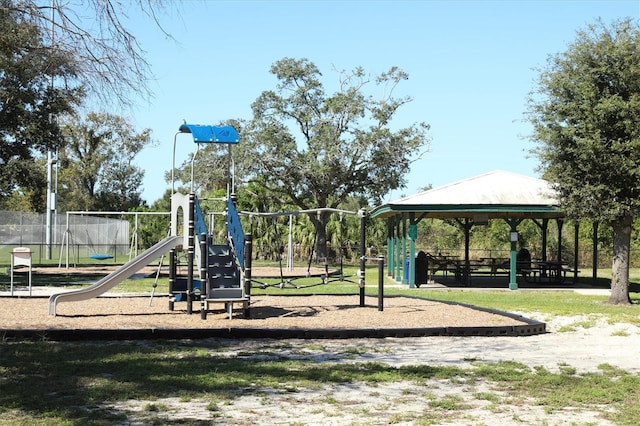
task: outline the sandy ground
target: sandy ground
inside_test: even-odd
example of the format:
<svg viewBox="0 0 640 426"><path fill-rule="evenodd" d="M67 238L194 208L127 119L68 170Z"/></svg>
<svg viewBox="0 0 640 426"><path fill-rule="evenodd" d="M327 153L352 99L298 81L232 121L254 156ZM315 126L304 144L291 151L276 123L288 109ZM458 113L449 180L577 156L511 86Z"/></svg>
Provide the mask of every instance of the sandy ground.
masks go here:
<svg viewBox="0 0 640 426"><path fill-rule="evenodd" d="M378 311L378 298L366 296L364 308L359 306L359 296L252 296L251 301L251 319L246 319L243 315L242 304L235 304L232 320L227 314L222 303L212 304L206 320L201 319L199 302L194 302L192 315L186 315L187 302L176 302L173 311L169 310L168 297L120 297L112 295L79 302L62 302L57 305L55 316L49 315L49 299L41 297L0 298L0 329L164 329L233 328L322 329L356 328L409 328L483 325L487 326L522 325L522 321L505 316L468 308L463 306L446 304L428 300L400 297L388 297L384 299L384 311Z"/></svg>
<svg viewBox="0 0 640 426"><path fill-rule="evenodd" d="M235 308L233 318L229 319L222 306L211 311L205 321L199 315L199 304L194 303L194 314L186 315L186 302L176 302L174 311L168 311L168 297L120 297L116 294L80 302L65 302L58 305L56 317L48 314L49 299L44 297L21 297L0 297L0 329L73 329L208 328L248 327L255 328L407 328L461 326L514 325L524 324L516 316L545 322L547 332L539 335L516 337L433 337L374 339L376 346L388 348L375 355L375 359L395 365L407 365L415 362L445 365L468 365L473 361L497 362L507 360L521 361L530 365L556 369L560 363L566 363L581 371L590 372L597 371L600 364L605 363L633 372L640 372L640 329L630 324L609 324L602 319L586 314L580 317L547 317L539 313L515 313L515 318L462 306L415 298L397 297L385 297L383 311L379 311L376 297L365 297L366 307L359 307L359 296L252 296L252 319L244 319L240 305ZM327 345L352 346L368 345L367 340L341 340L327 340ZM265 343L258 340L238 344L263 348ZM586 323L596 324L584 329ZM616 348L614 355L610 348Z"/></svg>
<svg viewBox="0 0 640 426"><path fill-rule="evenodd" d="M514 393L497 383L472 378L440 379L434 377L416 382L412 381L378 384L344 382L311 388L276 388L251 390L227 401L220 401L213 412L206 399L189 401L188 405L175 398L150 401L129 400L111 408L125 412L143 425L148 418L148 404L164 404L165 409L161 417L171 420L178 416L182 420L210 420L214 424L245 425L413 425L417 424L485 426L560 425L614 425L604 417L610 406L565 407L557 410L551 410L534 400ZM640 328L627 324L608 324L605 320L589 316L549 318L534 314L528 316L547 321L549 333L523 337L432 337L305 341L301 340L276 341L272 340L215 341L216 354L224 353L230 357L241 357L247 361L285 358L306 359L321 363L362 363L375 362L397 367L406 365L453 366L468 369L474 364L507 361L519 362L532 368L543 367L553 372L575 367L576 374L597 373L601 365L608 364L636 374L640 374ZM587 328L580 326L593 321L595 326ZM462 406L457 409L447 408L450 404Z"/></svg>
<svg viewBox="0 0 640 426"><path fill-rule="evenodd" d="M122 297L116 292L117 288L100 297L80 302L62 302L56 305L55 316L50 316L47 296L66 290L52 287L33 287L31 294L38 297L25 297L30 294L24 286L15 288L14 298L3 298L10 294L7 288L0 289L0 329L133 329L230 328L281 328L286 329L391 328L457 327L522 325L526 323L512 318L462 306L446 304L422 299L390 297L384 299L384 311L379 311L377 297L366 297L364 307L360 307L359 296L251 296L251 319L244 319L241 303L235 304L233 318L229 319L222 303L210 303L206 321L200 318L200 303L196 301L192 306L193 315L185 315L187 307L185 302L176 302L173 311L169 310L168 295L147 295L140 297ZM117 265L100 265L65 268L46 267L34 269L34 274L105 275L116 269ZM254 268L255 276L266 277L318 275L326 271L322 267L296 268L290 271L275 267ZM153 276L158 268L149 266L138 271L140 275Z"/></svg>
<svg viewBox="0 0 640 426"><path fill-rule="evenodd" d="M610 408L605 406L569 407L551 411L542 405L521 395L515 395L506 387L470 377L468 381L461 377L453 380L433 378L419 382L402 382L378 384L352 383L339 383L311 389L287 388L261 389L218 404L216 412L207 411L207 401L192 401L186 406L174 397L152 402L165 404L167 408L163 416L168 420L179 414L182 419L213 419L213 424L246 425L411 425L417 424L485 426L502 425L516 426L529 425L614 425L603 416ZM469 369L474 364L513 361L533 367L542 367L554 372L570 367L575 368L576 374L597 373L600 365L609 364L635 374L640 374L640 328L627 324L609 324L604 319L590 316L547 318L536 313L528 315L547 322L549 333L523 337L430 337L310 341L289 340L285 342L268 340L228 341L217 349L231 357L240 356L257 360L289 358L312 360L318 362L353 363L377 362L397 367L406 365L451 366ZM151 401L128 401L114 408L127 412L144 423L146 414L144 407ZM464 406L460 409L447 408L448 402ZM594 323L593 327L583 328L586 323Z"/></svg>
<svg viewBox="0 0 640 426"><path fill-rule="evenodd" d="M550 411L544 406L495 383L470 378L442 379L434 377L417 382L411 381L376 384L345 382L304 388L287 386L263 389L248 389L240 394L212 404L206 396L185 401L179 398L121 401L105 408L125 414L130 425L177 423L241 425L412 425L419 424L442 425L614 425L604 417L610 406L567 407ZM192 343L221 356L240 357L245 361L288 358L323 363L380 363L393 367L412 365L433 366L449 366L470 369L479 363L493 364L503 361L516 361L532 368L541 367L556 373L571 366L577 374L598 373L602 365L607 364L635 374L640 374L640 328L627 324L609 324L605 318L589 315L551 318L535 312L522 315L546 323L548 332L539 335L515 337L449 337L445 336L371 339L278 340L274 339L206 339ZM84 302L60 304L60 313L54 317L47 314L47 298L0 298L0 318L4 327L97 327L162 325L199 327L230 325L237 327L244 322L296 326L308 326L322 318L322 326L361 323L396 326L410 318L424 325L511 321L512 319L466 308L407 298L388 298L384 312L378 311L373 299L367 299L368 308L357 307L354 297L334 299L327 296L316 299L294 297L262 311L276 316L245 320L239 314L229 321L224 312L212 313L204 322L197 314L189 316L181 308L169 313L166 298L156 297L149 307L150 297L126 298L106 297ZM275 304L276 298L265 297L256 299L255 313L260 305ZM459 409L445 408L451 403L461 405ZM149 411L150 406L163 408Z"/></svg>
<svg viewBox="0 0 640 426"><path fill-rule="evenodd" d="M307 389L254 389L227 401L220 401L214 411L205 396L187 402L172 398L150 401L133 400L122 402L107 408L125 413L132 424L146 424L159 417L169 422L182 422L241 425L274 425L293 424L316 425L388 424L411 425L429 420L426 424L447 425L611 425L603 416L610 407L572 407L551 411L533 401L517 397L489 382L463 379L449 380L431 378L418 383L408 381L374 385L362 383L340 383ZM545 322L547 333L532 336L510 337L427 337L335 340L209 339L195 343L232 357L263 360L268 357L306 359L321 363L358 363L377 362L392 366L419 365L471 368L477 363L520 362L532 368L542 367L554 372L570 367L578 374L598 373L603 363L640 375L640 328L629 324L610 324L603 318L587 314L577 317L547 317L539 313L521 313L524 317ZM386 298L384 311L378 311L376 298L366 298L367 308L358 307L358 296L281 297L277 296L254 296L252 311L256 318L243 320L239 306L233 319L229 320L221 307L202 320L199 314L186 315L183 304L177 303L175 311L169 311L167 297L149 297L123 298L113 295L82 302L60 303L56 317L48 315L48 298L0 297L0 328L229 327L255 326L276 327L342 327L356 324L377 327L397 327L410 325L416 327L519 323L515 319L463 307L409 298ZM457 410L439 408L438 401L459 401L465 408ZM164 407L160 413L146 409L151 404ZM489 394L498 401L482 397Z"/></svg>

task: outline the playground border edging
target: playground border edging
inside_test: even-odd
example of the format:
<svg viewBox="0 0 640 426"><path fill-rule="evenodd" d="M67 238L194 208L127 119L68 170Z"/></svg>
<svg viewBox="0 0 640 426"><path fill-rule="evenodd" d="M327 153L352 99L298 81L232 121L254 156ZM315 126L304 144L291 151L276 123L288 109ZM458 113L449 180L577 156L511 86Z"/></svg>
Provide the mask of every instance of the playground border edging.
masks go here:
<svg viewBox="0 0 640 426"><path fill-rule="evenodd" d="M253 328L173 329L63 329L40 329L0 330L0 338L4 341L86 341L125 340L154 340L197 339L217 338L224 339L346 339L369 338L398 338L444 336L494 337L499 336L511 337L536 335L546 333L546 323L523 319L527 323L523 325L507 326L455 327L360 329L275 329Z"/></svg>
<svg viewBox="0 0 640 426"><path fill-rule="evenodd" d="M259 328L245 327L203 328L148 328L126 329L0 329L0 341L61 341L154 340L197 339L217 338L224 339L346 339L369 338L401 338L438 336L475 337L495 337L502 336L509 337L538 335L546 333L546 323L528 318L518 314L464 303L401 295L389 295L388 298L401 297L428 300L444 304L461 306L471 309L511 318L523 323L518 325L482 326L399 327L381 328Z"/></svg>

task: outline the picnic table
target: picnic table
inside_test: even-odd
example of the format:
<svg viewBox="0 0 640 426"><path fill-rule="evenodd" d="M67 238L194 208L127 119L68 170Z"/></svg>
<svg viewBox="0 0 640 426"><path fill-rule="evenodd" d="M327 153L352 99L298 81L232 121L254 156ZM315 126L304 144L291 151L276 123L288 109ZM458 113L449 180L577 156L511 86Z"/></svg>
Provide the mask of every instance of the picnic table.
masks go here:
<svg viewBox="0 0 640 426"><path fill-rule="evenodd" d="M535 260L529 268L523 268L523 274L528 281L539 283L543 282L543 280L550 283L562 283L566 281L566 273L574 273L577 271L569 266L568 262L564 261L547 261Z"/></svg>
<svg viewBox="0 0 640 426"><path fill-rule="evenodd" d="M497 257L483 257L466 261L455 255L439 254L437 255L426 253L427 263L427 280L432 280L435 274L440 272L446 277L450 274L454 275L456 280L468 283L470 278L476 276L483 276L494 277L508 275L511 267L510 259ZM566 279L566 274L575 272L566 261L543 261L538 258L525 261L518 261L516 267L517 275L523 277L527 282L538 283L563 283Z"/></svg>

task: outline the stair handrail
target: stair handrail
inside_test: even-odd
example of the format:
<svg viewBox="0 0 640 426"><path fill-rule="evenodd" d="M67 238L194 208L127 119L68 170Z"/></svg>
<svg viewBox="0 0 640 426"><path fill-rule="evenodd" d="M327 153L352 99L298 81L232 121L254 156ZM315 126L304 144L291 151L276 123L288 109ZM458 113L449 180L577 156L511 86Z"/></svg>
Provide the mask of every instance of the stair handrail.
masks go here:
<svg viewBox="0 0 640 426"><path fill-rule="evenodd" d="M239 267L244 271L244 256L245 238L239 215L232 198L230 196L227 200L227 231L232 248L238 260Z"/></svg>
<svg viewBox="0 0 640 426"><path fill-rule="evenodd" d="M204 220L204 216L202 210L199 199L195 198L194 212L195 214L195 235L199 238L200 235L204 234L208 234L207 226Z"/></svg>

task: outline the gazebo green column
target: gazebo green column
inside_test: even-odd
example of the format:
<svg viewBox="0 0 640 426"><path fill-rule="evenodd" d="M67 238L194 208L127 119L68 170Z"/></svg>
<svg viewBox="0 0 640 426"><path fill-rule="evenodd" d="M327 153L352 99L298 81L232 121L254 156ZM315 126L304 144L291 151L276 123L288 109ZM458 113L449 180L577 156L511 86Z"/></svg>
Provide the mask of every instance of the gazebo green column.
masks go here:
<svg viewBox="0 0 640 426"><path fill-rule="evenodd" d="M390 217L387 221L387 254L386 258L388 259L387 264L387 275L391 277L393 276L394 266L394 259L395 261L394 252L395 248L394 247L395 240L394 229L394 225L393 227L394 219Z"/></svg>
<svg viewBox="0 0 640 426"><path fill-rule="evenodd" d="M548 258L548 227L549 219L543 219L542 222L542 262L546 262Z"/></svg>
<svg viewBox="0 0 640 426"><path fill-rule="evenodd" d="M466 286L470 284L470 254L469 250L470 244L470 231L474 224L467 218L463 220L457 219L456 220L464 233L464 263L462 273L462 284Z"/></svg>
<svg viewBox="0 0 640 426"><path fill-rule="evenodd" d="M417 239L418 235L417 223L415 220L415 213L411 212L410 215L410 221L407 234L409 241L409 266L408 271L409 275L408 280L409 288L415 288L415 243Z"/></svg>
<svg viewBox="0 0 640 426"><path fill-rule="evenodd" d="M598 258L598 230L599 224L596 220L592 224L592 233L593 249L592 260L593 258L592 265L592 278L594 284L597 280Z"/></svg>
<svg viewBox="0 0 640 426"><path fill-rule="evenodd" d="M574 224L574 261L573 265L574 273L573 280L574 284L577 280L578 268L579 264L578 260L579 232L579 221L575 219Z"/></svg>
<svg viewBox="0 0 640 426"><path fill-rule="evenodd" d="M394 279L396 280L401 279L402 258L401 254L402 242L402 238L400 232L400 216L396 217L395 230L396 239L395 246L395 264Z"/></svg>
<svg viewBox="0 0 640 426"><path fill-rule="evenodd" d="M517 226L521 223L522 219L506 219L506 220L510 227L510 262L509 285L509 289L514 290L518 290L517 275L517 249L518 237Z"/></svg>
<svg viewBox="0 0 640 426"><path fill-rule="evenodd" d="M557 258L556 258L558 262L562 262L562 250L563 230L564 222L561 218L556 221L557 227L558 237Z"/></svg>
<svg viewBox="0 0 640 426"><path fill-rule="evenodd" d="M401 229L402 233L402 237L401 260L401 264L400 264L402 276L402 284L408 284L408 280L406 264L407 246L407 219L404 213L402 216L402 225Z"/></svg>

